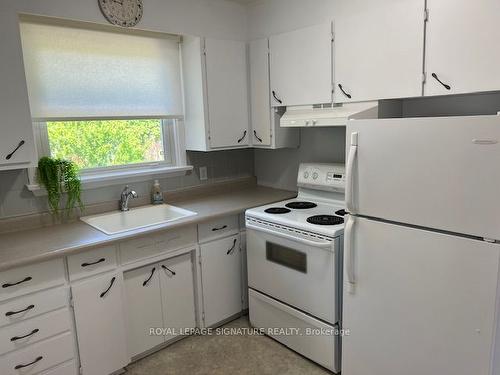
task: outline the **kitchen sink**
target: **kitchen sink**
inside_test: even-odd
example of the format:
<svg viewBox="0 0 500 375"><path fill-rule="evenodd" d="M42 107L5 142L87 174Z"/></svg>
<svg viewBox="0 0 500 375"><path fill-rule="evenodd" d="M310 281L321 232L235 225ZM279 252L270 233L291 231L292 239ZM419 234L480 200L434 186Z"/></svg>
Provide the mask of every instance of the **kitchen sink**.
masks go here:
<svg viewBox="0 0 500 375"><path fill-rule="evenodd" d="M110 235L162 224L172 223L191 216L197 215L197 213L167 204L136 208L123 212L117 212L81 217L82 221L106 234Z"/></svg>

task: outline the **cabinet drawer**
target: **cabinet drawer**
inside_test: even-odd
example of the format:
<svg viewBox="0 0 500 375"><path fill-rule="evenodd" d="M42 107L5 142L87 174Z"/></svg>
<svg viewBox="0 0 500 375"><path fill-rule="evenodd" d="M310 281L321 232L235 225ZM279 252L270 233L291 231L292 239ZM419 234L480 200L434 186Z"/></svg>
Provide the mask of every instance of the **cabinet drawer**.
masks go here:
<svg viewBox="0 0 500 375"><path fill-rule="evenodd" d="M70 280L72 281L114 269L117 265L116 252L116 246L107 246L73 255L68 257L68 265Z"/></svg>
<svg viewBox="0 0 500 375"><path fill-rule="evenodd" d="M157 245L158 245L159 252L164 252L170 250L178 249L184 247L197 243L197 235L196 226L192 225L192 226L181 227L173 230L162 233L156 236Z"/></svg>
<svg viewBox="0 0 500 375"><path fill-rule="evenodd" d="M249 288L249 318L252 326L265 329L268 334L276 340L295 351L327 368L335 373L340 371L339 360L339 349L340 337L335 334L335 327L325 323L289 306L277 301ZM298 334L285 335L283 334L274 335L272 330L277 328L282 329L294 328L299 330ZM313 332L321 332L321 334L308 334L308 331Z"/></svg>
<svg viewBox="0 0 500 375"><path fill-rule="evenodd" d="M3 375L28 375L35 374L69 360L73 358L75 345L72 334L68 332L53 338L43 341L22 349L18 350L0 358L0 373ZM15 367L22 366L18 368Z"/></svg>
<svg viewBox="0 0 500 375"><path fill-rule="evenodd" d="M64 332L71 330L70 314L68 308L64 308L59 310L52 312L15 324L0 329L0 354L2 354L26 347L28 345L35 343Z"/></svg>
<svg viewBox="0 0 500 375"><path fill-rule="evenodd" d="M10 324L16 323L35 316L67 306L69 302L69 287L62 287L25 296L0 304L0 327Z"/></svg>
<svg viewBox="0 0 500 375"><path fill-rule="evenodd" d="M239 222L238 215L233 215L209 221L198 225L199 237L199 242L205 242L209 241L229 235L236 234L239 230Z"/></svg>
<svg viewBox="0 0 500 375"><path fill-rule="evenodd" d="M0 272L0 300L3 300L60 285L65 283L64 269L63 258L35 264Z"/></svg>
<svg viewBox="0 0 500 375"><path fill-rule="evenodd" d="M196 243L197 239L196 226L192 225L190 226L180 227L157 234L152 235L131 240L120 244L120 250L121 264L128 264L138 260L154 256L170 250L178 249Z"/></svg>
<svg viewBox="0 0 500 375"><path fill-rule="evenodd" d="M127 264L132 262L138 259L145 258L156 255L158 252L154 235L150 235L148 236L129 240L120 244L120 254L121 264Z"/></svg>
<svg viewBox="0 0 500 375"><path fill-rule="evenodd" d="M77 375L78 373L75 360L71 360L71 361L65 363L54 368L41 373L40 375Z"/></svg>

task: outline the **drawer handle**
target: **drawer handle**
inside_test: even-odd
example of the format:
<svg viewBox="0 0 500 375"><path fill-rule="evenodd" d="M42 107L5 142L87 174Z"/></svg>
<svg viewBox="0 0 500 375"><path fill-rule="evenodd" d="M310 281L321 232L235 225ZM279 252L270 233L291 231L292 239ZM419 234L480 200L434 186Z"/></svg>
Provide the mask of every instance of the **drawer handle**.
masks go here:
<svg viewBox="0 0 500 375"><path fill-rule="evenodd" d="M110 290L114 284L116 277L113 277L111 280L109 287L103 292L100 294L100 298L103 298Z"/></svg>
<svg viewBox="0 0 500 375"><path fill-rule="evenodd" d="M222 230L227 228L227 225L223 225L222 227L218 227L212 228L212 231L215 231L213 232L217 231Z"/></svg>
<svg viewBox="0 0 500 375"><path fill-rule="evenodd" d="M43 358L43 356L39 356L33 361L27 364L16 365L14 368L16 370L30 366L42 360Z"/></svg>
<svg viewBox="0 0 500 375"><path fill-rule="evenodd" d="M237 143L241 143L245 138L247 134L247 130L246 129L243 133L242 137L237 140Z"/></svg>
<svg viewBox="0 0 500 375"><path fill-rule="evenodd" d="M105 262L106 259L105 258L101 258L98 260L93 262L83 263L82 262L81 267L87 267L93 265L99 264L100 263Z"/></svg>
<svg viewBox="0 0 500 375"><path fill-rule="evenodd" d="M340 84L338 84L339 89L340 89L345 96L350 99L352 98L352 96L344 90L342 85Z"/></svg>
<svg viewBox="0 0 500 375"><path fill-rule="evenodd" d="M168 271L173 275L171 276L175 276L176 274L176 272L168 268L167 266L163 265L162 264L162 268Z"/></svg>
<svg viewBox="0 0 500 375"><path fill-rule="evenodd" d="M143 282L143 287L145 287L149 282L152 278L155 272L156 268L154 267L151 272L150 276Z"/></svg>
<svg viewBox="0 0 500 375"><path fill-rule="evenodd" d="M39 332L39 329L34 329L32 332L22 336L15 336L10 339L10 341L15 342L15 341L29 337Z"/></svg>
<svg viewBox="0 0 500 375"><path fill-rule="evenodd" d="M32 280L32 277L26 277L26 278L20 281L13 283L6 283L2 285L2 288L6 288L18 285Z"/></svg>
<svg viewBox="0 0 500 375"><path fill-rule="evenodd" d="M5 314L5 316L9 317L13 315L19 314L30 310L34 308L36 306L32 304L33 305L30 305L24 309L16 311L10 311Z"/></svg>
<svg viewBox="0 0 500 375"><path fill-rule="evenodd" d="M228 255L232 254L235 248L235 247L237 240L238 239L234 239L233 242L233 243L232 247L228 250L226 254Z"/></svg>
<svg viewBox="0 0 500 375"><path fill-rule="evenodd" d="M10 160L15 153L25 144L25 141L23 140L21 140L16 147L11 153L6 156L6 160Z"/></svg>

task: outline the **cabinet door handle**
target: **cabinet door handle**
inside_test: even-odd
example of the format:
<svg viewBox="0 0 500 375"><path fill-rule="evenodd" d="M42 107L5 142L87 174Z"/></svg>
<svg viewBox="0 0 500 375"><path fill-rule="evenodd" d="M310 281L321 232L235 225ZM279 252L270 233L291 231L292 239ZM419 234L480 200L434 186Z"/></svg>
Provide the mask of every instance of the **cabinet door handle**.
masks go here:
<svg viewBox="0 0 500 375"><path fill-rule="evenodd" d="M264 141L257 135L257 134L256 130L254 130L254 135L257 140L261 143Z"/></svg>
<svg viewBox="0 0 500 375"><path fill-rule="evenodd" d="M432 73L432 77L440 83L446 90L450 90L452 88L447 84L446 84L439 79L436 73Z"/></svg>
<svg viewBox="0 0 500 375"><path fill-rule="evenodd" d="M217 231L222 230L227 228L227 225L222 225L224 226L212 228L212 231L215 231L213 232Z"/></svg>
<svg viewBox="0 0 500 375"><path fill-rule="evenodd" d="M23 140L21 140L16 147L11 153L6 156L6 160L10 160L15 153L25 144L25 141Z"/></svg>
<svg viewBox="0 0 500 375"><path fill-rule="evenodd" d="M149 282L152 278L155 272L156 268L154 266L153 268L150 275L143 283L143 287L145 287Z"/></svg>
<svg viewBox="0 0 500 375"><path fill-rule="evenodd" d="M237 140L238 143L241 143L245 138L247 134L247 133L246 129L243 133L242 137Z"/></svg>
<svg viewBox="0 0 500 375"><path fill-rule="evenodd" d="M111 280L109 287L103 292L100 294L100 298L102 298L107 294L114 284L116 277L113 277Z"/></svg>
<svg viewBox="0 0 500 375"><path fill-rule="evenodd" d="M89 266L98 264L103 262L107 259L103 258L101 258L98 260L93 262L83 263L82 262L81 267L87 267Z"/></svg>
<svg viewBox="0 0 500 375"><path fill-rule="evenodd" d="M14 368L16 370L30 366L42 360L43 358L43 356L39 356L33 361L29 363L25 364L16 365Z"/></svg>
<svg viewBox="0 0 500 375"><path fill-rule="evenodd" d="M5 313L5 316L9 317L13 315L20 314L24 312L28 311L34 308L36 306L34 305L33 304L28 306L24 309L16 311L7 311L9 312Z"/></svg>
<svg viewBox="0 0 500 375"><path fill-rule="evenodd" d="M228 255L232 254L234 250L236 245L237 239L235 239L234 238L232 247L228 250L226 254Z"/></svg>
<svg viewBox="0 0 500 375"><path fill-rule="evenodd" d="M278 97L275 91L273 89L272 94L274 98L278 103L282 104L282 100L278 98Z"/></svg>
<svg viewBox="0 0 500 375"><path fill-rule="evenodd" d="M18 285L32 280L32 277L27 277L22 280L14 283L6 283L2 285L2 288L6 288Z"/></svg>
<svg viewBox="0 0 500 375"><path fill-rule="evenodd" d="M338 84L339 89L340 89L345 96L350 99L351 99L352 96L344 90L342 85L340 84Z"/></svg>
<svg viewBox="0 0 500 375"><path fill-rule="evenodd" d="M173 275L171 276L175 276L176 274L176 272L168 268L167 266L163 265L162 264L162 268L168 271Z"/></svg>
<svg viewBox="0 0 500 375"><path fill-rule="evenodd" d="M29 337L39 332L39 329L34 329L33 331L25 335L21 336L15 336L10 339L10 341L15 342L15 341Z"/></svg>

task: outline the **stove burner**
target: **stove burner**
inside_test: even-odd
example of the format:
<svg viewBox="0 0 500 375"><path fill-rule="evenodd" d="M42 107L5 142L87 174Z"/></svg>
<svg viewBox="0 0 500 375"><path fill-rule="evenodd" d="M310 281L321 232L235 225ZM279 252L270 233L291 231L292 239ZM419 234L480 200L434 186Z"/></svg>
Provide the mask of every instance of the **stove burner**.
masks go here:
<svg viewBox="0 0 500 375"><path fill-rule="evenodd" d="M266 213L273 214L285 214L291 212L291 210L283 207L273 207L265 210Z"/></svg>
<svg viewBox="0 0 500 375"><path fill-rule="evenodd" d="M331 215L315 215L317 216L312 216L308 218L307 217L307 222L312 224L321 225L336 225L344 223L344 219L340 217Z"/></svg>
<svg viewBox="0 0 500 375"><path fill-rule="evenodd" d="M313 203L314 202L298 201L294 201L296 202L291 202L287 204L286 203L286 207L293 209L309 209L317 207L317 204Z"/></svg>
<svg viewBox="0 0 500 375"><path fill-rule="evenodd" d="M335 214L341 216L345 216L346 214L346 213L345 209L343 209L336 211Z"/></svg>

